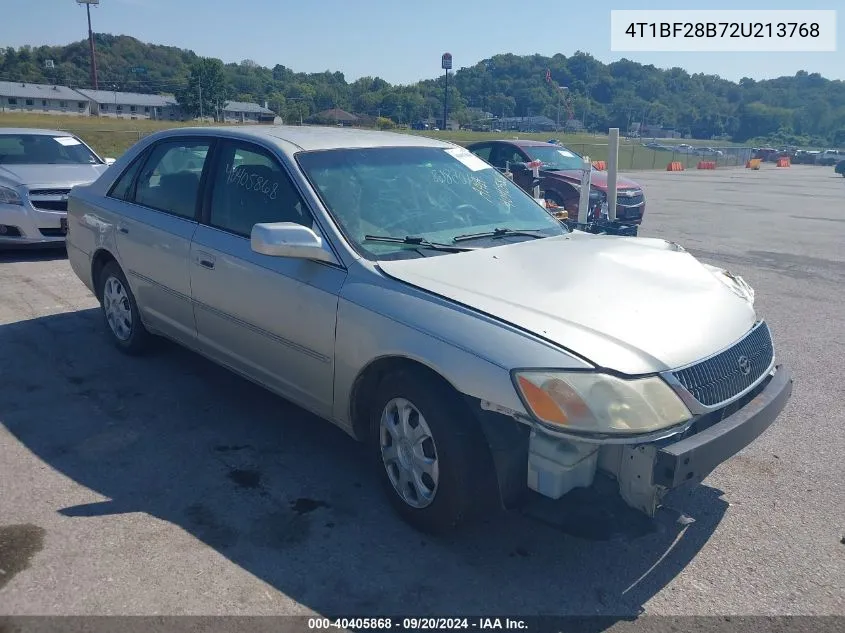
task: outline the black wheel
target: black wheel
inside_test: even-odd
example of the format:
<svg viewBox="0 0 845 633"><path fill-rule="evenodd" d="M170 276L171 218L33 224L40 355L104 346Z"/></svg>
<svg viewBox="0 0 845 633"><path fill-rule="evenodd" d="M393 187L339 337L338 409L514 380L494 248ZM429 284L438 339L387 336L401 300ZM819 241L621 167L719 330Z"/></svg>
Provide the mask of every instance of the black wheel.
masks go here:
<svg viewBox="0 0 845 633"><path fill-rule="evenodd" d="M371 438L374 461L391 504L401 517L418 530L431 534L443 534L480 517L487 510L491 509L495 491L495 476L486 441L480 430L469 418L470 413L450 388L424 372L403 370L386 376L379 385L371 415Z"/></svg>
<svg viewBox="0 0 845 633"><path fill-rule="evenodd" d="M142 322L137 307L136 301L123 272L116 262L108 262L99 274L99 294L107 331L113 343L122 351L131 355L137 355L145 352L149 347L151 337Z"/></svg>
<svg viewBox="0 0 845 633"><path fill-rule="evenodd" d="M564 202L561 196L557 192L553 191L544 192L545 199L550 201L560 207L564 207Z"/></svg>

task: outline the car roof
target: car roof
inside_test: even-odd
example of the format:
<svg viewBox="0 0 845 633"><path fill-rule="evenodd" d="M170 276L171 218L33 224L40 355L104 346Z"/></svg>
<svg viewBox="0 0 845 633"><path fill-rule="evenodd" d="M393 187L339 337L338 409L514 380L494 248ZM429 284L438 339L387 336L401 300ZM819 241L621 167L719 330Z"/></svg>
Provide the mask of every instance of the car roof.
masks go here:
<svg viewBox="0 0 845 633"><path fill-rule="evenodd" d="M479 141L478 143L474 143L471 145L494 142L511 144L520 147L528 147L545 146L554 145L546 141L541 141L526 139L495 139L488 141Z"/></svg>
<svg viewBox="0 0 845 633"><path fill-rule="evenodd" d="M246 139L261 139L272 142L277 139L290 143L304 151L332 149L389 147L424 147L451 148L456 146L451 143L423 136L390 132L321 126L310 126L256 125L254 126L217 126L174 128L158 134L157 137L187 134L233 136Z"/></svg>
<svg viewBox="0 0 845 633"><path fill-rule="evenodd" d="M73 134L65 131L37 128L0 128L0 135L20 135L24 134L31 135L60 136L73 136Z"/></svg>

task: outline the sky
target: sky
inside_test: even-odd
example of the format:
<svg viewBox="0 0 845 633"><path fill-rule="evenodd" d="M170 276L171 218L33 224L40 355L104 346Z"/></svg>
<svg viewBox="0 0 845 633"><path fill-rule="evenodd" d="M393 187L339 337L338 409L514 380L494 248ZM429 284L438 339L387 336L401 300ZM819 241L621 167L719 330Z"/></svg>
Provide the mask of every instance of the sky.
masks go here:
<svg viewBox="0 0 845 633"><path fill-rule="evenodd" d="M500 53L553 55L559 53L569 56L579 49L606 63L624 58L664 68L679 66L691 73L703 72L736 81L745 76L760 79L794 74L800 70L817 72L830 79L845 79L845 4L840 0L733 0L713 0L697 5L709 9L841 9L837 18L837 53L617 53L610 48L610 9L664 9L693 8L675 0L595 1L433 0L318 0L297 2L289 0L100 0L100 6L91 10L94 32L131 35L145 42L176 46L231 63L249 59L269 68L279 63L297 72L341 71L349 82L366 75L378 76L392 83L406 84L441 75L440 59L443 52L451 52L455 71ZM3 5L14 5L16 10L4 13L0 26L0 46L63 44L87 38L86 11L73 0L0 0Z"/></svg>

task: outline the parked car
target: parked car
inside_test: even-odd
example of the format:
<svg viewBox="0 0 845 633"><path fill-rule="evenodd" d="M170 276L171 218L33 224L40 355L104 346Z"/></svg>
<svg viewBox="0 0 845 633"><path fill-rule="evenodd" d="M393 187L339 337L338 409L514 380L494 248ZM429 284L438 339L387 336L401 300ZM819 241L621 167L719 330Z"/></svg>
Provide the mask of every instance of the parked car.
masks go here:
<svg viewBox="0 0 845 633"><path fill-rule="evenodd" d="M835 169L835 173L845 176L845 160L842 160L836 164Z"/></svg>
<svg viewBox="0 0 845 633"><path fill-rule="evenodd" d="M543 162L540 169L541 187L545 198L566 209L570 218L577 218L580 201L580 186L583 157L563 146L540 141L522 140L496 140L469 144L467 149L493 166L500 171L519 169L514 174L514 181L530 193L532 188L533 177L531 171L524 168L524 164L534 161ZM645 197L641 186L634 181L623 177L617 177L617 219L632 224L641 224L645 211ZM591 176L590 217L594 216L607 198L607 172L593 169Z"/></svg>
<svg viewBox="0 0 845 633"><path fill-rule="evenodd" d="M845 159L845 150L832 149L828 149L818 155L817 160L817 165L828 166L835 166L840 161Z"/></svg>
<svg viewBox="0 0 845 633"><path fill-rule="evenodd" d="M674 150L675 152L681 154L696 154L698 149L688 144L682 144L675 145Z"/></svg>
<svg viewBox="0 0 845 633"><path fill-rule="evenodd" d="M66 226L67 195L74 185L91 183L104 172L112 160L100 158L84 141L69 133L53 130L14 128L0 128L0 246L63 245Z"/></svg>
<svg viewBox="0 0 845 633"><path fill-rule="evenodd" d="M69 202L68 257L73 270L100 302L108 336L127 355L146 352L154 334L171 338L328 420L367 445L389 499L400 515L419 529L440 533L502 506L511 508L530 491L555 499L604 475L616 479L622 499L651 516L668 490L697 482L771 426L791 395L791 372L776 363L769 326L755 314L753 290L739 277L700 262L679 246L660 239L610 237L569 230L511 181L466 149L436 139L382 132L310 127L203 128L165 130L142 139L93 184L73 188ZM180 158L197 156L198 169Z"/></svg>
<svg viewBox="0 0 845 633"><path fill-rule="evenodd" d="M775 161L777 160L778 150L774 148L754 148L752 156L753 158L762 160L764 162L772 162L772 158L773 156Z"/></svg>
<svg viewBox="0 0 845 633"><path fill-rule="evenodd" d="M700 147L695 150L695 154L702 156L708 156L719 157L724 155L724 151L709 147Z"/></svg>
<svg viewBox="0 0 845 633"><path fill-rule="evenodd" d="M792 158L792 162L796 164L816 164L817 158L821 152L816 150L797 150Z"/></svg>

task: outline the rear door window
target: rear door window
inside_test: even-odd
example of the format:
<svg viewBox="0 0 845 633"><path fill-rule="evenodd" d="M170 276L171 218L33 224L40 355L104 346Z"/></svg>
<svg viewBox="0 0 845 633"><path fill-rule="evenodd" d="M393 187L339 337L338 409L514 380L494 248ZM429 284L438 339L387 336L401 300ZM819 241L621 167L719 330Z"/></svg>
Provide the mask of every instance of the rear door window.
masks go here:
<svg viewBox="0 0 845 633"><path fill-rule="evenodd" d="M211 143L207 140L181 139L183 140L165 141L154 147L140 172L135 190L134 201L138 204L188 219L195 219L201 178Z"/></svg>

